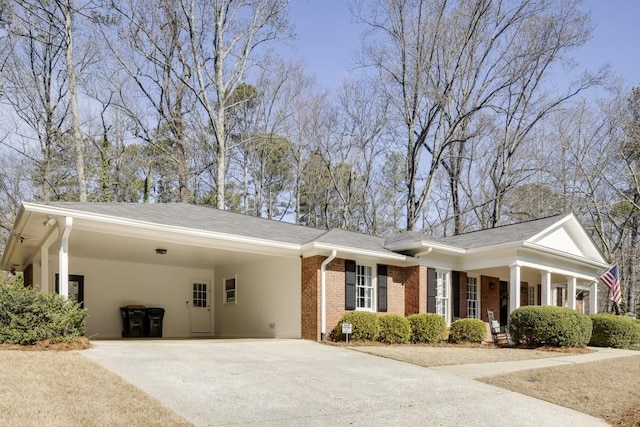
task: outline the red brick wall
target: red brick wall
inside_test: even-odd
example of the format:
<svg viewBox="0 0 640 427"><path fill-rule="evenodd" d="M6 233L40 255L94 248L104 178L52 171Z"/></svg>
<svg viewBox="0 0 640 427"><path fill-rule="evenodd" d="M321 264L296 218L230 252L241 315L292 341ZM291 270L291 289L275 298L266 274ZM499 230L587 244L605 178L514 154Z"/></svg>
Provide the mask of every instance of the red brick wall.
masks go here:
<svg viewBox="0 0 640 427"><path fill-rule="evenodd" d="M405 315L405 283L406 269L402 267L392 266L388 266L387 271L387 313L396 313L401 315Z"/></svg>
<svg viewBox="0 0 640 427"><path fill-rule="evenodd" d="M493 310L496 320L500 321L499 317L500 313L500 282L499 278L487 276L481 276L480 280L481 284L481 318L483 321L488 322L487 314L487 310ZM494 285L492 290L490 284L490 283Z"/></svg>
<svg viewBox="0 0 640 427"><path fill-rule="evenodd" d="M405 283L405 316L418 313L427 313L427 304L426 300L427 294L427 266L413 266L404 268L406 276Z"/></svg>
<svg viewBox="0 0 640 427"><path fill-rule="evenodd" d="M326 276L326 316L327 338L329 338L332 331L338 323L340 319L345 312L345 260L337 258L332 261L327 267Z"/></svg>
<svg viewBox="0 0 640 427"><path fill-rule="evenodd" d="M321 264L326 258L321 255L302 259L301 326L303 339L316 340L321 340ZM326 323L327 339L338 323L343 314L347 312L344 308L345 304L345 259L336 258L326 266ZM405 303L406 297L405 288L406 268L393 266L388 266L387 275L387 313L405 314ZM426 300L426 269L424 269L424 293L423 300ZM377 275L376 265L372 274Z"/></svg>
<svg viewBox="0 0 640 427"><path fill-rule="evenodd" d="M319 304L320 298L320 266L325 257L315 256L302 259L301 288L301 332L302 338L316 341L320 339L320 308Z"/></svg>

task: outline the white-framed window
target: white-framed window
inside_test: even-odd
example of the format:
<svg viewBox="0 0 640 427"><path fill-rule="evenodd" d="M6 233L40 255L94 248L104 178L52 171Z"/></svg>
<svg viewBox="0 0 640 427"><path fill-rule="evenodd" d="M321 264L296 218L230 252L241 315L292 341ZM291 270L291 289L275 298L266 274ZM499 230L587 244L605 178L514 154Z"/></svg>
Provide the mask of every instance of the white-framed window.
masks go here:
<svg viewBox="0 0 640 427"><path fill-rule="evenodd" d="M374 311L374 293L373 268L370 266L360 265L356 264L356 309L359 310Z"/></svg>
<svg viewBox="0 0 640 427"><path fill-rule="evenodd" d="M528 288L528 302L527 302L529 306L537 305L537 297L536 293L537 289L537 286L533 285L529 285Z"/></svg>
<svg viewBox="0 0 640 427"><path fill-rule="evenodd" d="M478 285L476 277L467 277L467 317L479 319L479 315L480 313L479 308L479 304Z"/></svg>
<svg viewBox="0 0 640 427"><path fill-rule="evenodd" d="M231 276L223 278L223 305L233 305L237 304L237 276L233 275L235 276Z"/></svg>
<svg viewBox="0 0 640 427"><path fill-rule="evenodd" d="M449 321L449 309L450 305L449 300L449 272L436 270L436 293L435 297L436 309L436 313L443 316L448 325Z"/></svg>

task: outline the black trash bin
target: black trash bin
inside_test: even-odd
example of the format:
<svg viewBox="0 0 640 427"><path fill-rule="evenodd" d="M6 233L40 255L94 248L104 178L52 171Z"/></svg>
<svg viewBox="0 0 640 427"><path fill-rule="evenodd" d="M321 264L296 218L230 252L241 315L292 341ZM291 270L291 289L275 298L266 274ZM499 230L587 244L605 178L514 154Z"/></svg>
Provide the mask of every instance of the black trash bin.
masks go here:
<svg viewBox="0 0 640 427"><path fill-rule="evenodd" d="M120 307L123 323L122 337L125 338L144 337L144 327L146 316L146 309L144 306L132 305Z"/></svg>
<svg viewBox="0 0 640 427"><path fill-rule="evenodd" d="M165 309L157 307L150 307L146 309L145 336L150 337L163 337L163 320Z"/></svg>

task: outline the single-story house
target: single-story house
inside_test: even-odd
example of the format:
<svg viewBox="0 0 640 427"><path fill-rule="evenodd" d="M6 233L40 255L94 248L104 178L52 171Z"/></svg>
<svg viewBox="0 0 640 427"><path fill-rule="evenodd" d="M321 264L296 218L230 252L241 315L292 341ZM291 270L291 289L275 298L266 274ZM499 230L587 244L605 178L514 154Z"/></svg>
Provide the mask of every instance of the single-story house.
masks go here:
<svg viewBox="0 0 640 427"><path fill-rule="evenodd" d="M522 305L563 305L588 313L596 313L598 274L609 266L575 215L567 214L443 238L432 238L420 232L407 232L383 238L336 229L321 230L188 204L62 203L22 203L0 264L3 270L24 272L25 285L78 298L87 310L86 335L95 338L121 338L124 326L119 308L130 304L164 308L164 337L275 337L320 340L327 337L345 312L355 310L407 314L430 312L442 315L449 324L457 318L474 317L487 321L486 312L491 309L504 325L510 312Z"/></svg>

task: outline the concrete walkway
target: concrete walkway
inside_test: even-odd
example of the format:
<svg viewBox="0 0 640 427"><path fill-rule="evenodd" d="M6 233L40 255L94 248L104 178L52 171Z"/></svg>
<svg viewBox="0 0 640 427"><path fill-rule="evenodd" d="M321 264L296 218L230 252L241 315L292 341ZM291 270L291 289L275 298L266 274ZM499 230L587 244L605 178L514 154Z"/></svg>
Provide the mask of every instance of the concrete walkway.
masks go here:
<svg viewBox="0 0 640 427"><path fill-rule="evenodd" d="M432 369L453 374L462 377L471 379L497 375L506 374L517 371L580 363L592 362L602 360L621 357L636 356L640 356L640 352L636 351L618 349L590 347L593 352L589 353L568 356L559 354L558 357L527 360L471 364L434 367Z"/></svg>
<svg viewBox="0 0 640 427"><path fill-rule="evenodd" d="M302 340L275 340L190 340L178 341L148 340L96 341L94 348L80 352L135 385L196 425L322 426L326 425L393 426L495 426L499 425L520 426L558 425L569 426L605 426L604 421L573 410L438 370L425 368L346 349Z"/></svg>

